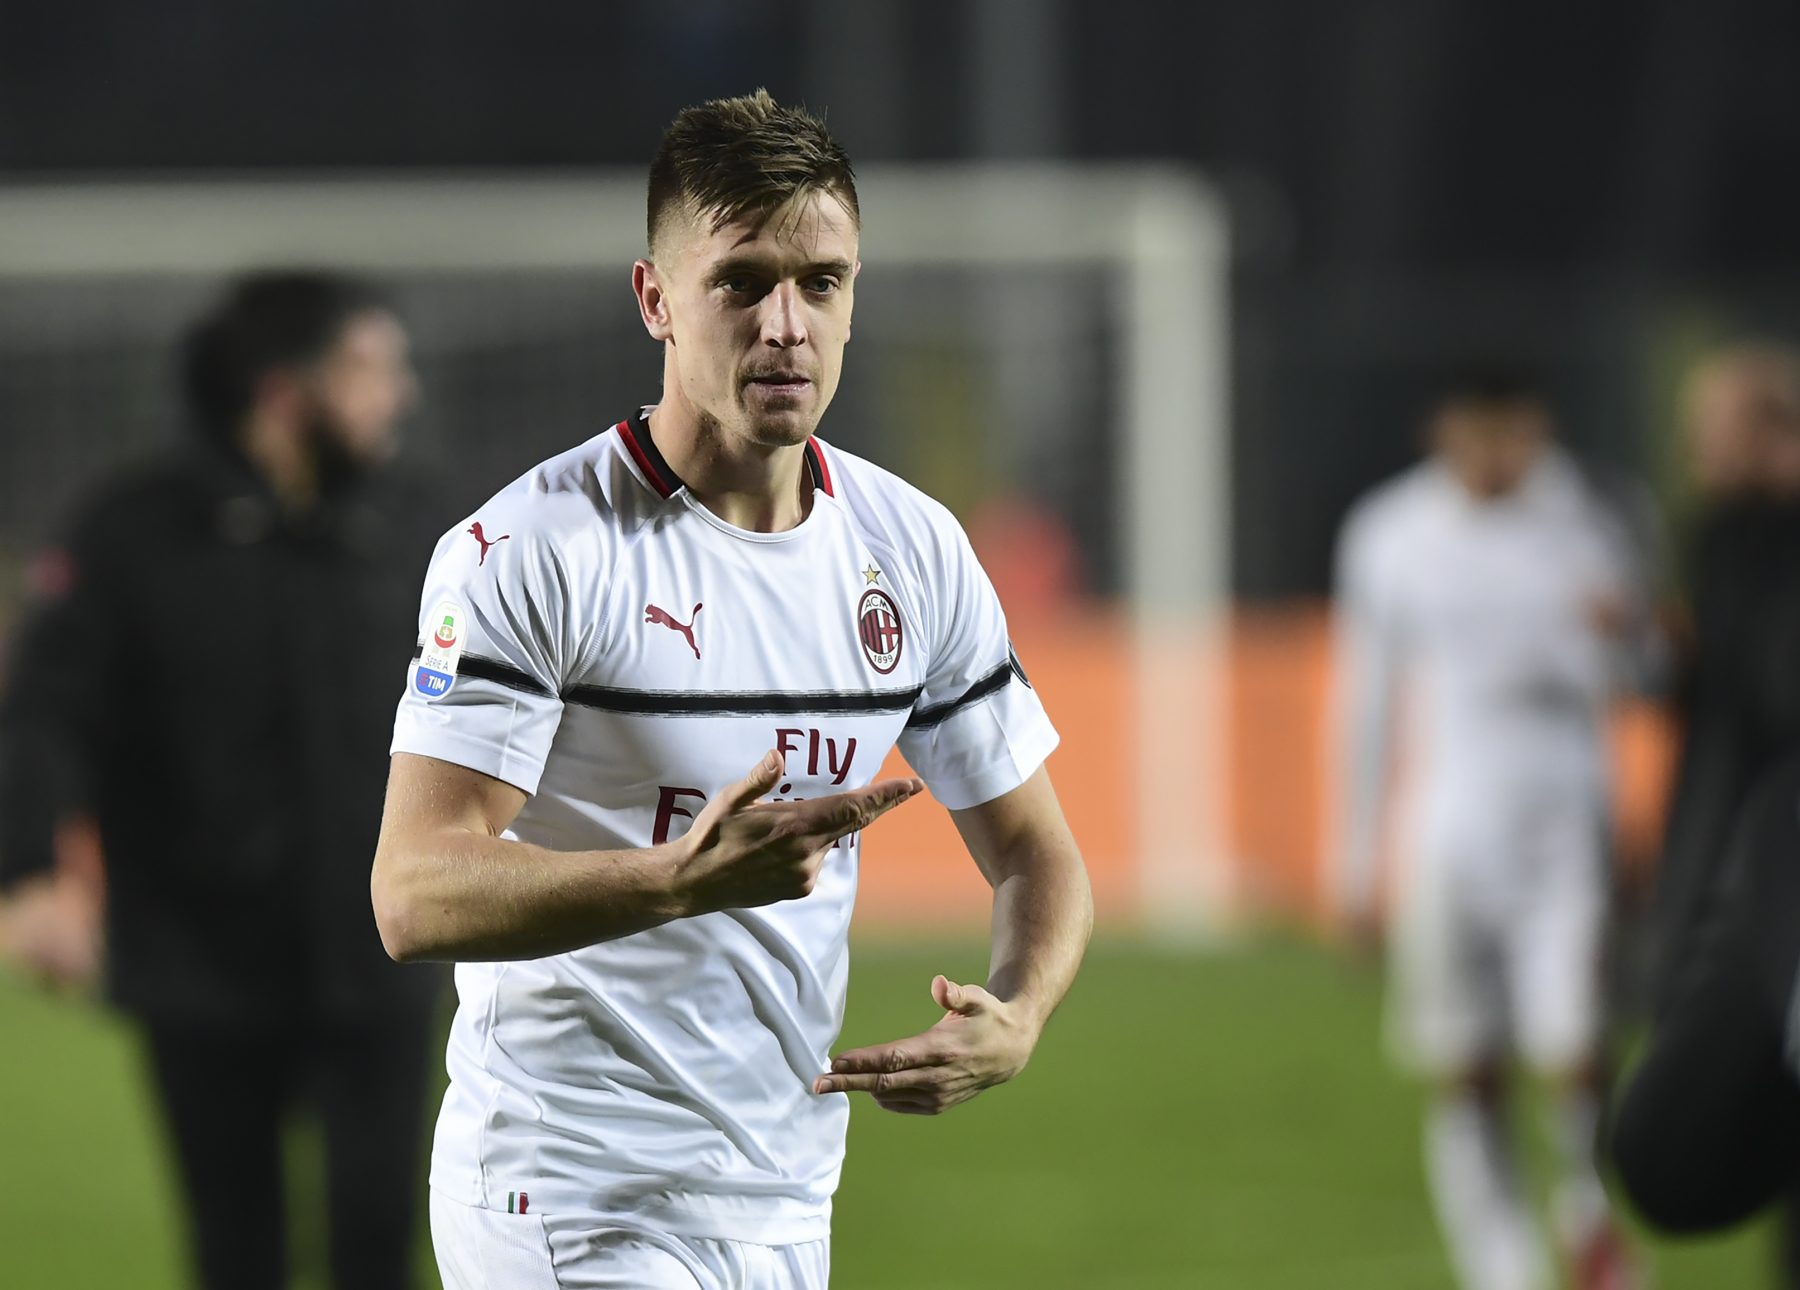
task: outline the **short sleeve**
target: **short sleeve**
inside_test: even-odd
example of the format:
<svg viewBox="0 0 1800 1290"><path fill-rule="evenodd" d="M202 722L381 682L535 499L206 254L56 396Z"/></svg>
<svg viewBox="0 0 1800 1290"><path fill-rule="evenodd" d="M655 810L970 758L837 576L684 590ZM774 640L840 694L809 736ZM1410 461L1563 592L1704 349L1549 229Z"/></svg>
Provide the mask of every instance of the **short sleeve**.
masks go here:
<svg viewBox="0 0 1800 1290"><path fill-rule="evenodd" d="M454 528L440 540L428 571L420 606L419 639L397 715L391 751L422 755L465 766L535 794L561 718L563 681L576 655L569 587L554 542L503 511Z"/></svg>
<svg viewBox="0 0 1800 1290"><path fill-rule="evenodd" d="M1382 563L1383 529L1392 523L1390 510L1378 510L1366 501L1355 508L1343 527L1336 554L1335 599L1333 608L1334 820L1330 833L1332 852L1328 867L1338 908L1347 912L1371 911L1378 899L1385 803L1391 784L1396 707L1402 680L1402 634Z"/></svg>
<svg viewBox="0 0 1800 1290"><path fill-rule="evenodd" d="M1378 516L1374 508L1365 503L1352 512L1343 526L1334 559L1334 581L1335 609L1338 614L1353 619L1359 629L1386 634L1392 630L1395 613L1385 584Z"/></svg>
<svg viewBox="0 0 1800 1290"><path fill-rule="evenodd" d="M992 800L1023 784L1040 767L1059 739L1009 640L1004 614L991 583L959 529L929 592L936 607L934 642L922 692L898 742L903 755L946 809L961 810Z"/></svg>

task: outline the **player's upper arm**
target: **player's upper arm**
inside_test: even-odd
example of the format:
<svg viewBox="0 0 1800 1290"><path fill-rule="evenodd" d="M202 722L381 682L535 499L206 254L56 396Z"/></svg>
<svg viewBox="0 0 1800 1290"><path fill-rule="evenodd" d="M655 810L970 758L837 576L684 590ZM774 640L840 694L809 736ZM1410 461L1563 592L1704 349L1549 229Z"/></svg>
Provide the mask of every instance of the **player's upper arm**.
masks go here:
<svg viewBox="0 0 1800 1290"><path fill-rule="evenodd" d="M444 861L445 844L459 834L496 837L512 823L528 798L516 786L464 766L431 757L401 752L393 755L380 835L371 876L371 894L378 926L390 954L396 949L418 880Z"/></svg>
<svg viewBox="0 0 1800 1290"><path fill-rule="evenodd" d="M528 797L515 786L466 767L427 756L403 753L393 755L380 846L385 847L390 839L444 831L460 831L496 836L512 824Z"/></svg>
<svg viewBox="0 0 1800 1290"><path fill-rule="evenodd" d="M1063 813L1046 767L1040 766L1025 782L1008 792L980 804L952 811L951 816L969 851L989 883L996 886L1026 865L1079 857L1077 845Z"/></svg>

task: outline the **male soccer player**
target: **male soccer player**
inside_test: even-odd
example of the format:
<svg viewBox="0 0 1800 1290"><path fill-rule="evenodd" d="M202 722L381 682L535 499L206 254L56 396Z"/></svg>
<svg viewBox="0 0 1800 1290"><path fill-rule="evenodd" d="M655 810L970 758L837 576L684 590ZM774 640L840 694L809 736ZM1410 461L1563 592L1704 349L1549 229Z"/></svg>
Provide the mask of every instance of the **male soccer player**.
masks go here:
<svg viewBox="0 0 1800 1290"><path fill-rule="evenodd" d="M1402 829L1407 867L1392 942L1392 1034L1401 1057L1436 1084L1427 1127L1429 1176L1454 1264L1468 1290L1523 1290L1550 1282L1507 1133L1502 1095L1505 1063L1515 1053L1555 1086L1554 1138L1560 1150L1559 1226L1581 1290L1624 1285L1624 1258L1594 1165L1601 950L1608 889L1603 840L1608 789L1602 723L1642 611L1641 580L1624 527L1567 456L1549 442L1549 413L1535 389L1515 377L1473 374L1455 381L1432 416L1432 457L1360 502L1346 523L1339 550L1340 714L1344 783L1341 898L1354 926L1371 935L1377 915L1377 842L1391 774L1394 718L1403 691L1413 726L1404 757L1412 790Z"/></svg>
<svg viewBox="0 0 1800 1290"><path fill-rule="evenodd" d="M667 132L649 175L649 254L632 272L643 324L665 353L662 400L527 473L441 539L422 598L421 643L398 716L386 819L372 878L378 922L395 957L456 959L459 996L431 1176L434 1243L449 1287L824 1287L828 1276L828 1223L852 1091L895 1111L932 1115L1018 1074L1075 973L1092 921L1086 874L1042 764L1057 737L1009 647L1002 610L961 531L943 508L888 473L812 437L838 383L858 270L859 212L850 161L820 122L761 93L683 110ZM992 965L985 985L931 982L942 1019L913 1038L830 1057L847 989L847 935L863 828L926 786L947 806L994 892ZM896 741L921 777L871 782Z"/></svg>

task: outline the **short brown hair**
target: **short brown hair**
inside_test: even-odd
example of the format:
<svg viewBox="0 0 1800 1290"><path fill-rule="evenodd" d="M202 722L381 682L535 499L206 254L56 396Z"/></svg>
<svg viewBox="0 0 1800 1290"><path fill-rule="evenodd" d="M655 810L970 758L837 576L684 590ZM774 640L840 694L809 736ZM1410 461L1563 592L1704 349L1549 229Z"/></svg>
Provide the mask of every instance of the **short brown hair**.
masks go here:
<svg viewBox="0 0 1800 1290"><path fill-rule="evenodd" d="M831 137L822 120L803 109L780 106L764 88L751 94L708 102L681 110L665 133L649 172L647 238L653 254L658 234L673 213L710 217L713 230L743 218L769 216L799 196L825 191L840 199L857 224L861 225L853 171L847 152Z"/></svg>

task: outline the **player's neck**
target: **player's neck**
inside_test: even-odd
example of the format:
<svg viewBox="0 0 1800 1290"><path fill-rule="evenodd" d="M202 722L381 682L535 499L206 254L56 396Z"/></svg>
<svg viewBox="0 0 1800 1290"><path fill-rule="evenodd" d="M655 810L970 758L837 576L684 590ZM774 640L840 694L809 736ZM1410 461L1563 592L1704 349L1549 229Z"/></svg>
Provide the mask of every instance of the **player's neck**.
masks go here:
<svg viewBox="0 0 1800 1290"><path fill-rule="evenodd" d="M649 413L649 431L658 450L695 499L728 524L753 532L783 532L804 521L812 506L810 479L804 468L804 445L770 448L733 435L681 399L666 399Z"/></svg>

